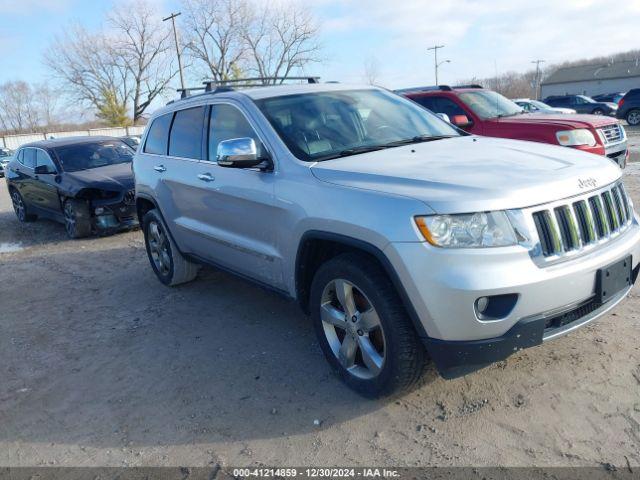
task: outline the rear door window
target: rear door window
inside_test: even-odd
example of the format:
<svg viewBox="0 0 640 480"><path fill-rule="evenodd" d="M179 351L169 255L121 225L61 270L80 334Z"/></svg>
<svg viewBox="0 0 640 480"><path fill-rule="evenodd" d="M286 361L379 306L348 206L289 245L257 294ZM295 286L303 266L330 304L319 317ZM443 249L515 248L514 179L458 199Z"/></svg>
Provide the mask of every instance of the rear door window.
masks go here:
<svg viewBox="0 0 640 480"><path fill-rule="evenodd" d="M166 114L159 117L154 120L149 130L145 143L144 152L153 154L166 155L167 151L169 131L174 113L169 114Z"/></svg>
<svg viewBox="0 0 640 480"><path fill-rule="evenodd" d="M169 138L169 155L171 156L201 160L204 119L204 106L199 107L176 111Z"/></svg>

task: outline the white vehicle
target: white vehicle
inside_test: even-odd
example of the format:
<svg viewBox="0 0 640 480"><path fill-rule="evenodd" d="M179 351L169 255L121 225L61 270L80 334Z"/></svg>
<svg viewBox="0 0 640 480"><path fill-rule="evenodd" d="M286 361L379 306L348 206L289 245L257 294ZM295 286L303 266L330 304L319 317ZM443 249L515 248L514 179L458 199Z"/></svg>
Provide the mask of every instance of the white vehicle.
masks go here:
<svg viewBox="0 0 640 480"><path fill-rule="evenodd" d="M312 317L322 350L330 363L348 385L366 396L386 395L410 387L421 374L427 354L446 379L462 375L579 328L607 312L627 295L639 273L640 225L621 180L621 169L604 157L553 145L467 135L410 100L377 87L311 83L235 90L226 86L175 101L152 115L134 159L137 213L143 227L150 266L163 284L174 285L195 279L199 263L211 264L261 284L295 301Z"/></svg>
<svg viewBox="0 0 640 480"><path fill-rule="evenodd" d="M577 114L576 110L569 108L553 107L542 102L538 100L534 100L526 98L522 98L520 99L514 99L513 101L524 109L528 113L536 113L551 114L555 113L560 114Z"/></svg>

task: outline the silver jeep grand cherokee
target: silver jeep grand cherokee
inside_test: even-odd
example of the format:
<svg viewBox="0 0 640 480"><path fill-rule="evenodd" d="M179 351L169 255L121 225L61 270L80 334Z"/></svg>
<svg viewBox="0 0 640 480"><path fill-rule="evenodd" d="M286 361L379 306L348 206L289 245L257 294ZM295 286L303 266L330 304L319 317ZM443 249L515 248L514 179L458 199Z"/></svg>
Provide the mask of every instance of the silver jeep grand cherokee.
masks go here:
<svg viewBox="0 0 640 480"><path fill-rule="evenodd" d="M419 377L428 355L445 378L460 376L571 331L603 315L624 298L638 276L640 253L639 219L621 181L620 168L597 156L550 145L467 135L412 102L376 87L317 84L235 89L221 88L175 101L152 116L134 161L138 212L151 265L160 282L171 286L194 279L199 263L213 264L295 299L312 318L323 352L344 381L365 396L382 396L410 387Z"/></svg>

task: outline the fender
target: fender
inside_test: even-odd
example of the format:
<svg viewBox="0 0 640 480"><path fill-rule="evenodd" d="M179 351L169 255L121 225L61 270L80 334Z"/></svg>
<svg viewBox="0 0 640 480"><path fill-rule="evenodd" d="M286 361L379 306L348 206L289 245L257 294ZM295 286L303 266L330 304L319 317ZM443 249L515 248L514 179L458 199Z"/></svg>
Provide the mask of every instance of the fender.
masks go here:
<svg viewBox="0 0 640 480"><path fill-rule="evenodd" d="M296 295L299 305L306 311L303 299L304 297L302 290L301 282L299 278L304 268L302 264L304 260L303 256L303 247L308 240L326 240L345 245L365 252L373 256L380 264L391 280L405 308L413 323L419 338L424 339L428 338L426 331L394 267L383 251L371 243L355 238L339 234L323 231L311 230L304 233L301 238L298 247L296 258L295 270L296 274Z"/></svg>

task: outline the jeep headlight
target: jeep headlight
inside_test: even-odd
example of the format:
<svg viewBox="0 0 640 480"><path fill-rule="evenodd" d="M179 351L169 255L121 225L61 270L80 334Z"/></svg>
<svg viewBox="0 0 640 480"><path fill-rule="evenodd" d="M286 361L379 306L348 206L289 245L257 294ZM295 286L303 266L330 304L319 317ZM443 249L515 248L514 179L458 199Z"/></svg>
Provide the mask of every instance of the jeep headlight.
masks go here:
<svg viewBox="0 0 640 480"><path fill-rule="evenodd" d="M502 211L482 212L466 214L421 216L415 217L415 222L420 232L429 243L437 247L458 248L473 248L510 246L519 244L516 233L509 220L506 213Z"/></svg>
<svg viewBox="0 0 640 480"><path fill-rule="evenodd" d="M560 131L556 132L556 137L560 145L565 146L576 146L587 145L592 147L596 145L596 140L592 132L587 129L576 129L572 130Z"/></svg>

